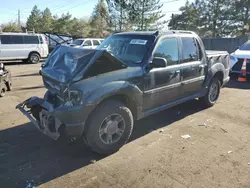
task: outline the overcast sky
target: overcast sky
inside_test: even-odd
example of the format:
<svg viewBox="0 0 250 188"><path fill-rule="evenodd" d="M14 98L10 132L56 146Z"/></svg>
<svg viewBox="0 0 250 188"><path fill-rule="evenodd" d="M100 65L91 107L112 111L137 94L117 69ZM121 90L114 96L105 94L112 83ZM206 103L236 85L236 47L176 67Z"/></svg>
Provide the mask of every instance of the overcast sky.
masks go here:
<svg viewBox="0 0 250 188"><path fill-rule="evenodd" d="M20 8L21 22L25 23L34 5L37 5L39 9L43 10L47 7L50 9L53 15L56 14L60 15L68 12L74 16L72 17L83 18L88 19L95 5L97 4L98 0L0 0L0 24L17 21L18 8L19 10ZM161 0L164 6L163 5L162 11L167 15L163 18L166 20L170 19L171 13L178 13L179 8L185 4L186 0Z"/></svg>

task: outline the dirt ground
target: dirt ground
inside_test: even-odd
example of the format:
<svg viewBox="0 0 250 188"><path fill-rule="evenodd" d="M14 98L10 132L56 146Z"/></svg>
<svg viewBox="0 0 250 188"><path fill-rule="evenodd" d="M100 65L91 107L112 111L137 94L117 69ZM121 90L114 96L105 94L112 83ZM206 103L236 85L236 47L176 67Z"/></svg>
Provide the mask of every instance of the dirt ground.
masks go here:
<svg viewBox="0 0 250 188"><path fill-rule="evenodd" d="M38 73L40 64L36 65L12 63L7 66L12 71L13 81L13 91L9 92L4 98L0 98L0 187L6 188L25 187L29 183L42 187L74 188L83 187L89 187L140 188L144 187L153 188L159 187L174 188L216 188L220 187L227 188L250 188L250 84L239 83L232 81L222 90L218 103L212 108L204 109L198 100L194 100L136 122L130 142L113 155L104 157L93 153L81 142L69 145L56 142L41 134L15 107L20 102L31 96L43 96L45 91L41 78ZM185 140L180 136L190 134L190 139Z"/></svg>

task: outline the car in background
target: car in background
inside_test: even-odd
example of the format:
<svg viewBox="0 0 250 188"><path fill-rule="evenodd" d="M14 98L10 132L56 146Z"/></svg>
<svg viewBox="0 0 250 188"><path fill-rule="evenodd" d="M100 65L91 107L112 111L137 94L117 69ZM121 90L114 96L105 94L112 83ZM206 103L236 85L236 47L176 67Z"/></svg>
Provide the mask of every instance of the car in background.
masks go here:
<svg viewBox="0 0 250 188"><path fill-rule="evenodd" d="M94 49L101 44L104 39L98 38L80 38L75 40L70 44L69 44L71 47L82 48L90 49Z"/></svg>
<svg viewBox="0 0 250 188"><path fill-rule="evenodd" d="M231 54L230 55L230 72L233 73L240 73L241 71L242 66L244 59L246 59L248 63L247 64L246 71L247 69L247 75L250 76L250 40L249 40L246 42L241 46L234 52Z"/></svg>
<svg viewBox="0 0 250 188"><path fill-rule="evenodd" d="M30 63L34 63L34 64L39 62L41 58L43 58L47 57L49 52L48 47L47 41L44 35L42 34L17 33L0 33L0 60L21 60L26 61Z"/></svg>

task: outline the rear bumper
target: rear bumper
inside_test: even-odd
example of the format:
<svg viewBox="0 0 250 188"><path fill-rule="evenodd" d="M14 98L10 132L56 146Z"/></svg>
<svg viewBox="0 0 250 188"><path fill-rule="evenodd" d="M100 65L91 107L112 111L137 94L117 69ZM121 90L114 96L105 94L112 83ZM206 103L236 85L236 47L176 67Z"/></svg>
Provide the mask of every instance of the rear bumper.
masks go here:
<svg viewBox="0 0 250 188"><path fill-rule="evenodd" d="M92 109L93 108L87 107L75 107L53 108L53 105L43 99L37 97L33 97L19 104L15 107L18 109L34 124L36 128L46 135L50 137L56 141L60 136L67 137L73 137L77 138L81 137L83 132L86 120ZM31 108L35 106L39 108L39 117L35 118L32 114Z"/></svg>

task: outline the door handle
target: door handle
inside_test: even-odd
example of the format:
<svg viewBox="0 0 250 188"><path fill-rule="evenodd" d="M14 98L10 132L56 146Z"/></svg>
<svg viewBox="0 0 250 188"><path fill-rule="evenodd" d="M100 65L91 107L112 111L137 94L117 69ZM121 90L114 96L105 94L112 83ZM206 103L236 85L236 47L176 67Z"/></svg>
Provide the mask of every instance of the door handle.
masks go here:
<svg viewBox="0 0 250 188"><path fill-rule="evenodd" d="M206 66L202 65L199 65L199 72L201 72L204 68Z"/></svg>
<svg viewBox="0 0 250 188"><path fill-rule="evenodd" d="M172 77L172 75L176 76L176 75L180 74L180 70L175 70L177 71L171 72L168 74L171 75Z"/></svg>

